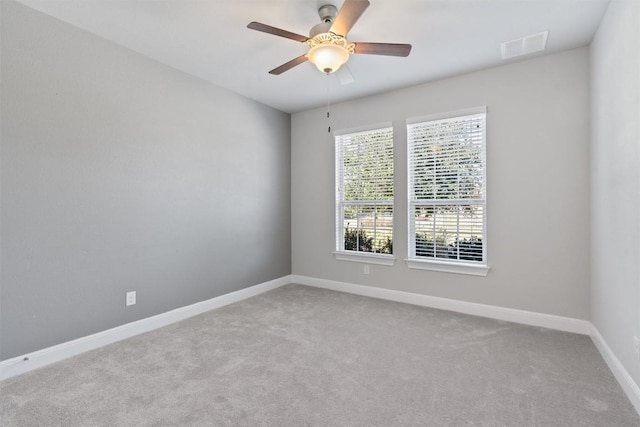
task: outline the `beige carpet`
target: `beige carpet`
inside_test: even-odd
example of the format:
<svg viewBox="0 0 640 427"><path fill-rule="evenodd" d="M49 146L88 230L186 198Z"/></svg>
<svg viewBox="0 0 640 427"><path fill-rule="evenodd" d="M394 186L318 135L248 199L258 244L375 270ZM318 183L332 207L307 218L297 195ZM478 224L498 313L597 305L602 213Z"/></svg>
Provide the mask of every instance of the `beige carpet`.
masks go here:
<svg viewBox="0 0 640 427"><path fill-rule="evenodd" d="M0 426L424 426L640 426L640 419L588 337L296 285L291 285L47 367L0 383Z"/></svg>

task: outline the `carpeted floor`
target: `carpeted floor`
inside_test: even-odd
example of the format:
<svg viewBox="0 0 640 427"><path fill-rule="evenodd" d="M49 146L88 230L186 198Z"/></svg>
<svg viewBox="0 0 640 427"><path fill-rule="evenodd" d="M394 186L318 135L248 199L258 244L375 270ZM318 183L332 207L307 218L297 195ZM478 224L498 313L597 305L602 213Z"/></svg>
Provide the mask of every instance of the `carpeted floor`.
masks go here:
<svg viewBox="0 0 640 427"><path fill-rule="evenodd" d="M0 383L0 425L7 426L452 426L640 426L640 419L588 337L296 285L289 285L247 300L76 357Z"/></svg>

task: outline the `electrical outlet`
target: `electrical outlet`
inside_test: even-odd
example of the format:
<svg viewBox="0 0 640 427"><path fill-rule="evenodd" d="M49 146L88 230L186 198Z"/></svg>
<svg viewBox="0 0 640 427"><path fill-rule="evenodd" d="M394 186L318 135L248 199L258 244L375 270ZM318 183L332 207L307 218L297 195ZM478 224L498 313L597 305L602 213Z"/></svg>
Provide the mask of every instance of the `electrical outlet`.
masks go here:
<svg viewBox="0 0 640 427"><path fill-rule="evenodd" d="M126 293L126 306L136 305L136 291L131 291Z"/></svg>
<svg viewBox="0 0 640 427"><path fill-rule="evenodd" d="M636 354L636 358L639 360L640 360L640 339L636 336L634 336L633 339L634 346L634 350Z"/></svg>
<svg viewBox="0 0 640 427"><path fill-rule="evenodd" d="M370 272L370 266L368 265L364 265L363 273L366 275L368 275Z"/></svg>

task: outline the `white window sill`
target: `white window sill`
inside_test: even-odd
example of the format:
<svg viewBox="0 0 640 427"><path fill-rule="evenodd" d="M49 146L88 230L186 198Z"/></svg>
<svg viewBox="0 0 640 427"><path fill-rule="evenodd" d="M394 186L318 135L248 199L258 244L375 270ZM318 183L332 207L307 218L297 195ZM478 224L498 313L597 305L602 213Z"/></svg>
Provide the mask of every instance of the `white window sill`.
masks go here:
<svg viewBox="0 0 640 427"><path fill-rule="evenodd" d="M336 260L355 262L370 264L375 264L379 265L392 266L395 262L395 257L392 255L388 255L372 253L361 252L351 251L335 251L334 256Z"/></svg>
<svg viewBox="0 0 640 427"><path fill-rule="evenodd" d="M443 261L439 261L419 259L406 259L405 261L409 269L417 269L462 274L480 276L486 276L491 267L485 265L466 263L456 263Z"/></svg>

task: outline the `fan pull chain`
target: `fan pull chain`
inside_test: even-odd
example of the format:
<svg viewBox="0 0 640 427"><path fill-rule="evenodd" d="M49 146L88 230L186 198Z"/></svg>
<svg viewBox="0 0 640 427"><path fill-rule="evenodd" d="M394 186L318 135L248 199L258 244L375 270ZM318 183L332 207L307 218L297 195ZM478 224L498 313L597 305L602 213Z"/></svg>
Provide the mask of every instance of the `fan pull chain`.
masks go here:
<svg viewBox="0 0 640 427"><path fill-rule="evenodd" d="M327 72L327 111L328 129L328 133L331 133L330 111L330 97L331 93L330 88L331 87L330 83L330 74L331 73Z"/></svg>

